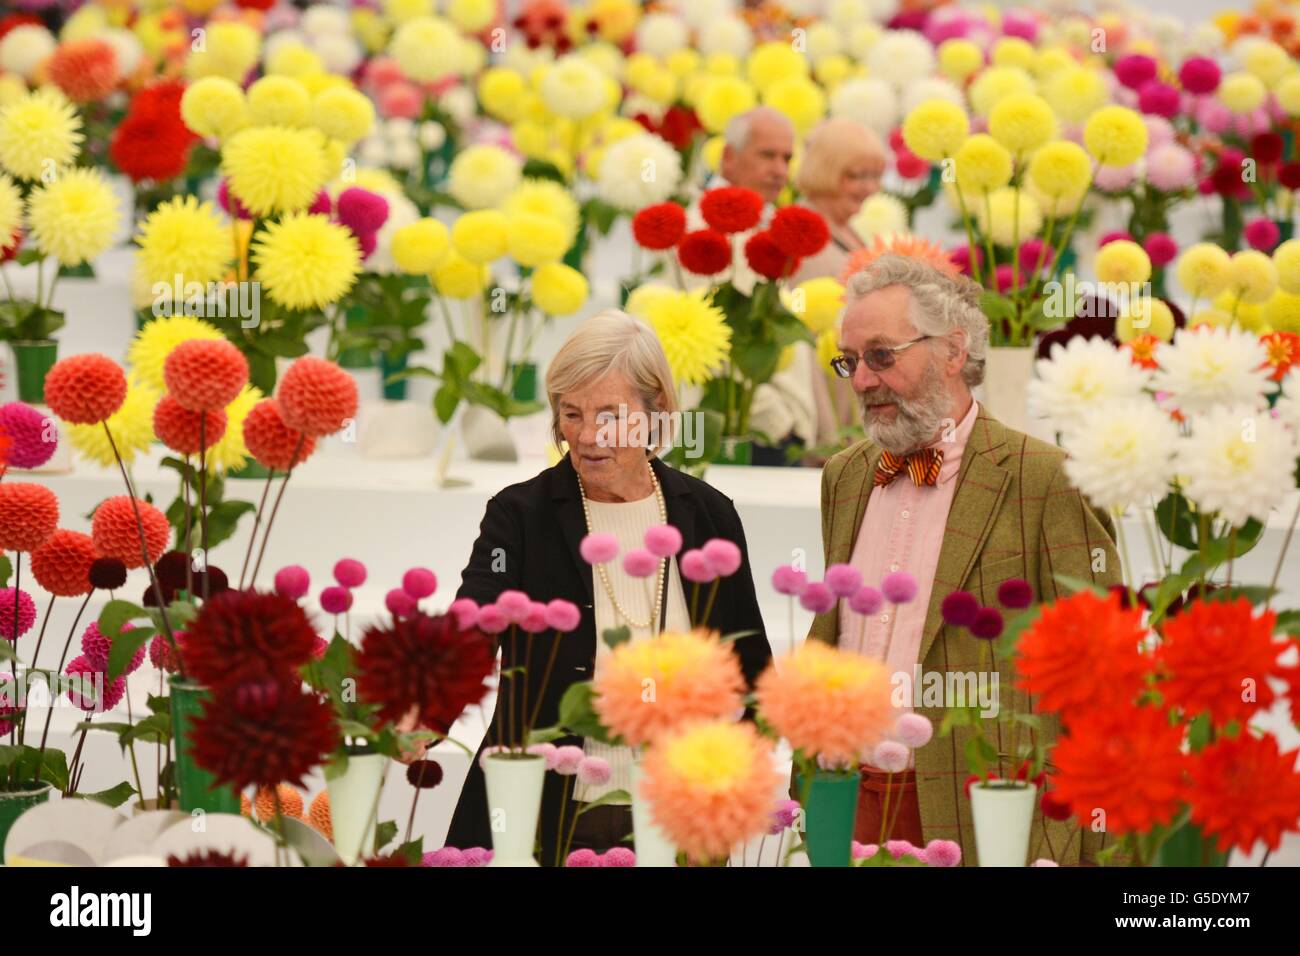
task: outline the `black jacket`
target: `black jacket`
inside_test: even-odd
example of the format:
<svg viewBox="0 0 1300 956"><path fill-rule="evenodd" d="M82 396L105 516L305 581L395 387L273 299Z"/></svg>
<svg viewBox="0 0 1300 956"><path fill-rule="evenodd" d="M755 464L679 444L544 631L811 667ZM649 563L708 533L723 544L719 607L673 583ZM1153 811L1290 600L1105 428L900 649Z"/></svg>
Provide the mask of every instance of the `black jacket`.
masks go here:
<svg viewBox="0 0 1300 956"><path fill-rule="evenodd" d="M559 702L570 684L592 679L598 638L595 630L592 569L580 556L579 545L587 530L575 469L567 455L562 461L529 480L504 489L490 499L457 595L487 605L508 589L519 589L538 602L563 598L579 606L581 621L575 632L563 636L551 679L541 705L536 727L557 724ZM704 482L679 471L655 458L651 463L663 492L669 522L683 534L683 552L718 536L733 541L742 549L743 562L736 574L722 580L707 625L725 635L745 630L758 632L734 642L747 680L751 686L772 657L759 609L741 522L731 500ZM461 848L491 845L484 774L479 764L482 747L470 767L445 844ZM543 865L554 865L557 823L563 779L548 772L543 797L541 827ZM554 636L554 631L535 635L527 676L529 708L534 705ZM484 746L497 742L495 713ZM582 743L578 736L556 740L557 746ZM519 658L524 656L526 635L516 641ZM498 696L497 708L505 706L509 694ZM688 603L693 584L683 581ZM513 660L502 660L503 670L517 665ZM701 609L708 590L701 586Z"/></svg>

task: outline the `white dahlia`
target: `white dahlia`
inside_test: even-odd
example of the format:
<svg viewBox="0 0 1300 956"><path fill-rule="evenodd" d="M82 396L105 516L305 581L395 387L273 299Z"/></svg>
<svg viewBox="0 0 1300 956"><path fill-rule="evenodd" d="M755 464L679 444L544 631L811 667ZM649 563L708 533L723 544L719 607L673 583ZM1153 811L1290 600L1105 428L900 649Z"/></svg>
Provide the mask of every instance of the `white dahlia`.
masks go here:
<svg viewBox="0 0 1300 956"><path fill-rule="evenodd" d="M892 85L878 78L861 77L847 80L838 85L830 96L829 111L832 116L848 118L872 129L882 138L887 137L890 131L899 121L898 97Z"/></svg>
<svg viewBox="0 0 1300 956"><path fill-rule="evenodd" d="M604 76L599 68L588 58L571 54L560 59L545 69L540 84L540 94L548 110L558 116L580 119L594 115L604 107L606 99Z"/></svg>
<svg viewBox="0 0 1300 956"><path fill-rule="evenodd" d="M1036 364L1036 378L1028 384L1028 404L1031 415L1046 417L1057 431L1067 432L1081 421L1086 412L1096 405L1140 398L1147 381L1147 374L1141 367L1133 363L1125 350L1118 349L1104 339L1076 336L1063 345L1053 344L1049 359L1039 359Z"/></svg>
<svg viewBox="0 0 1300 956"><path fill-rule="evenodd" d="M1291 477L1297 453L1295 437L1284 425L1250 404L1213 407L1195 417L1191 434L1180 439L1175 460L1176 471L1182 477L1184 494L1203 512L1215 512L1236 528L1252 517L1261 522L1267 521L1270 511L1281 502L1293 487Z"/></svg>
<svg viewBox="0 0 1300 956"><path fill-rule="evenodd" d="M633 211L667 200L676 190L682 178L681 160L677 151L661 138L653 134L643 133L624 138L607 147L600 164L597 180L598 193L605 201L618 208Z"/></svg>
<svg viewBox="0 0 1300 956"><path fill-rule="evenodd" d="M947 80L937 77L929 77L909 86L903 90L900 104L901 112L905 116L922 103L934 99L944 100L965 108L965 98L961 90Z"/></svg>
<svg viewBox="0 0 1300 956"><path fill-rule="evenodd" d="M1282 381L1282 394L1275 406L1277 417L1291 430L1300 444L1300 368L1293 368L1286 378Z"/></svg>
<svg viewBox="0 0 1300 956"><path fill-rule="evenodd" d="M1170 416L1145 397L1086 406L1073 427L1063 435L1062 445L1070 455L1065 464L1066 473L1073 485L1099 508L1116 509L1162 497L1173 474L1172 462L1179 438L1179 429Z"/></svg>
<svg viewBox="0 0 1300 956"><path fill-rule="evenodd" d="M522 164L519 158L496 145L480 144L461 151L452 162L448 172L448 192L467 209L481 209L498 205L521 182Z"/></svg>
<svg viewBox="0 0 1300 956"><path fill-rule="evenodd" d="M748 55L754 43L752 31L744 21L734 16L724 16L699 28L697 45L700 53L706 57L718 53L726 53L741 59Z"/></svg>
<svg viewBox="0 0 1300 956"><path fill-rule="evenodd" d="M887 30L867 51L866 61L870 74L886 79L901 89L933 74L935 70L935 55L931 43L918 32L910 30Z"/></svg>
<svg viewBox="0 0 1300 956"><path fill-rule="evenodd" d="M685 47L689 39L689 31L686 23L676 15L665 13L652 13L642 18L636 29L636 50L663 58Z"/></svg>
<svg viewBox="0 0 1300 956"><path fill-rule="evenodd" d="M1202 325L1192 329L1178 330L1171 345L1162 346L1158 353L1159 367L1153 376L1152 385L1159 392L1169 393L1171 404L1186 415L1194 415L1219 405L1246 405L1260 408L1270 387L1266 350L1255 335L1235 327L1215 327Z"/></svg>
<svg viewBox="0 0 1300 956"><path fill-rule="evenodd" d="M878 236L883 237L908 231L906 206L900 199L886 193L878 193L865 200L859 210L850 221L850 225L864 241L869 243Z"/></svg>

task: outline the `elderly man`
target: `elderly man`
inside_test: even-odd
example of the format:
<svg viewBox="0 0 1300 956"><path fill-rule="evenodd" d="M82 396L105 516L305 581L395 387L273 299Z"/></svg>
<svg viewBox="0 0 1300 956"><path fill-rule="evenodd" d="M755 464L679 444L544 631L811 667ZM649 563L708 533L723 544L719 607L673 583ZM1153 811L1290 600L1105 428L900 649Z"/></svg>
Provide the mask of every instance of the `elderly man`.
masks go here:
<svg viewBox="0 0 1300 956"><path fill-rule="evenodd" d="M765 201L764 224L787 183L795 139L794 127L782 113L770 107L756 107L732 118L726 128L718 175L709 180L708 189L736 185L759 193ZM812 347L797 348L792 364L756 390L751 411L751 426L774 441L773 447L755 446L753 464L786 465L785 447L799 440L809 445L817 440L818 408L813 388L812 365L815 360ZM731 280L740 291L749 294L759 278L740 257ZM707 228L695 203L689 211L690 230ZM749 233L738 235L735 248L742 249Z"/></svg>
<svg viewBox="0 0 1300 956"><path fill-rule="evenodd" d="M940 606L949 593L965 589L984 605L998 606L998 585L1015 578L1028 581L1041 601L1058 595L1057 574L1109 585L1121 579L1110 518L1090 507L1065 477L1063 451L1002 425L974 400L971 389L983 381L989 326L978 305L980 287L915 258L886 253L850 280L833 370L850 381L860 403L868 438L829 459L822 477L821 513L826 565L852 563L872 585L891 572L907 571L918 583L916 600L863 617L843 602L815 619L810 637L884 661L897 686L912 689L911 703L939 729L949 700L939 707L921 693L926 675L936 675L949 688L949 673L985 674L983 687L997 687L997 707L1026 711L1024 695L1012 690L1010 667L1000 663L997 685L981 663L981 643L965 630L945 625ZM969 772L964 755L971 730L959 727L914 752L914 767L892 778L866 765L862 769L856 839L875 844L881 833L882 804L888 790L892 837L919 845L937 838L958 841L966 864L977 862L970 805L962 786ZM1061 863L1079 861L1080 843L1064 825L1044 820L1037 812L1030 844ZM1012 745L989 719L986 733L1005 755ZM1101 836L1087 832L1082 857L1089 862L1101 845ZM1056 726L1045 723L1039 732L1051 738Z"/></svg>

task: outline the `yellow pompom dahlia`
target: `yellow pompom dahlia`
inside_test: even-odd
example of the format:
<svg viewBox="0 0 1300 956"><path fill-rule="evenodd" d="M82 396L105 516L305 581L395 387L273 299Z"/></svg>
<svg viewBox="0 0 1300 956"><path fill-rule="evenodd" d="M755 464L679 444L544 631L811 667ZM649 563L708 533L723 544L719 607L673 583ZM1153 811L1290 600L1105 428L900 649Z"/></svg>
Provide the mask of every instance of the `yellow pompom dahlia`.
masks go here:
<svg viewBox="0 0 1300 956"><path fill-rule="evenodd" d="M731 332L722 311L707 300L707 289L698 289L687 292L678 292L657 297L645 306L646 320L655 331L663 347L675 380L684 384L702 384L715 374L729 355Z"/></svg>
<svg viewBox="0 0 1300 956"><path fill-rule="evenodd" d="M954 154L969 134L969 119L961 108L946 100L933 99L921 103L909 113L904 122L902 130L904 140L909 149L919 157L935 162Z"/></svg>
<svg viewBox="0 0 1300 956"><path fill-rule="evenodd" d="M222 150L221 167L229 181L230 190L257 217L309 208L331 173L323 138L319 130L278 127L253 126L244 129L232 136Z"/></svg>
<svg viewBox="0 0 1300 956"><path fill-rule="evenodd" d="M978 195L1007 185L1012 175L1012 158L1007 149L990 135L981 133L968 137L953 156L953 166L957 183L964 193L974 193Z"/></svg>
<svg viewBox="0 0 1300 956"><path fill-rule="evenodd" d="M1046 100L1034 94L1018 93L1003 97L989 112L989 134L1014 154L1021 155L1031 152L1055 137L1058 131L1057 119Z"/></svg>
<svg viewBox="0 0 1300 956"><path fill-rule="evenodd" d="M1127 240L1110 241L1097 252L1094 269L1099 280L1105 283L1115 283L1129 285L1145 283L1151 277L1152 267L1150 258L1144 249L1135 242Z"/></svg>
<svg viewBox="0 0 1300 956"><path fill-rule="evenodd" d="M232 240L230 228L209 202L200 203L194 196L179 196L162 203L140 223L136 237L139 248L138 259L145 281L173 284L178 280L182 286L190 282L207 283L223 276L232 257Z"/></svg>
<svg viewBox="0 0 1300 956"><path fill-rule="evenodd" d="M163 371L164 365L167 357L176 346L192 339L215 341L224 339L224 335L212 324L196 317L179 314L156 317L146 322L133 338L126 355L133 373L145 385L160 392L167 390Z"/></svg>
<svg viewBox="0 0 1300 956"><path fill-rule="evenodd" d="M505 255L508 247L508 219L504 213L495 209L485 209L463 213L454 223L451 232L451 242L456 252L472 263L482 264L491 262Z"/></svg>
<svg viewBox="0 0 1300 956"><path fill-rule="evenodd" d="M43 253L54 256L63 266L75 266L94 258L111 247L121 220L120 203L106 177L98 168L72 168L61 171L53 181L39 186L29 194L26 215L33 244Z"/></svg>
<svg viewBox="0 0 1300 956"><path fill-rule="evenodd" d="M54 87L43 87L0 109L0 166L20 180L38 181L46 172L59 170L75 161L83 138L80 119L73 105Z"/></svg>
<svg viewBox="0 0 1300 956"><path fill-rule="evenodd" d="M1072 142L1063 140L1046 144L1034 152L1028 167L1029 178L1038 189L1048 196L1073 196L1087 190L1092 174L1092 163L1083 148Z"/></svg>
<svg viewBox="0 0 1300 956"><path fill-rule="evenodd" d="M1119 106L1106 106L1094 112L1088 119L1084 128L1084 142L1089 152L1100 164L1112 166L1128 166L1145 153L1148 141L1147 128L1140 115L1131 109Z"/></svg>
<svg viewBox="0 0 1300 956"><path fill-rule="evenodd" d="M489 271L486 265L473 263L452 250L434 269L431 275L435 288L439 294L454 299L467 300L481 294L486 287L489 277Z"/></svg>
<svg viewBox="0 0 1300 956"><path fill-rule="evenodd" d="M248 106L243 90L234 82L221 76L208 76L191 83L186 89L181 100L181 116L186 125L200 136L224 140L248 125L250 121Z"/></svg>
<svg viewBox="0 0 1300 956"><path fill-rule="evenodd" d="M1187 294L1198 299L1208 299L1216 296L1227 287L1230 256L1221 246L1202 241L1184 250L1179 257L1175 269L1176 277Z"/></svg>
<svg viewBox="0 0 1300 956"><path fill-rule="evenodd" d="M344 86L336 86L321 91L313 98L311 108L311 122L328 137L346 144L352 144L368 135L374 126L375 120L374 106L369 98L356 89Z"/></svg>
<svg viewBox="0 0 1300 956"><path fill-rule="evenodd" d="M396 230L392 239L392 256L397 267L408 274L430 274L447 254L450 248L449 232L444 224L437 220L426 217Z"/></svg>
<svg viewBox="0 0 1300 956"><path fill-rule="evenodd" d="M256 265L256 276L273 302L291 309L320 309L343 296L352 286L360 269L360 249L354 236L346 227L330 222L326 217L298 212L269 223L254 244L252 258Z"/></svg>
<svg viewBox="0 0 1300 956"><path fill-rule="evenodd" d="M562 263L552 262L541 266L533 272L531 288L533 302L543 313L553 316L567 316L579 311L586 303L589 292L589 285L582 273Z"/></svg>
<svg viewBox="0 0 1300 956"><path fill-rule="evenodd" d="M552 218L524 211L509 218L507 228L507 252L520 265L535 268L561 259L571 245L571 238L563 223Z"/></svg>

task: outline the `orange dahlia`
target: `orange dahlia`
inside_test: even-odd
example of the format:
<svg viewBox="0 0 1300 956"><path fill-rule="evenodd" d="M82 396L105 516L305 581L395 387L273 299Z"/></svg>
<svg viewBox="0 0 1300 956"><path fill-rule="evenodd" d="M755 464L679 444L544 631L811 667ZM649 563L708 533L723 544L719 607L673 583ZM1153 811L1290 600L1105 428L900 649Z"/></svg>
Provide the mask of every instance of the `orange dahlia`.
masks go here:
<svg viewBox="0 0 1300 956"><path fill-rule="evenodd" d="M1257 840L1262 840L1271 851L1279 848L1282 834L1294 831L1300 818L1300 775L1295 771L1297 750L1280 754L1275 736L1255 737L1247 732L1232 738L1222 738L1191 758L1191 777L1193 788L1191 819L1208 835L1217 837L1218 851L1226 851L1233 845L1248 854Z"/></svg>
<svg viewBox="0 0 1300 956"><path fill-rule="evenodd" d="M1164 711L1146 706L1082 711L1053 749L1052 758L1058 769L1055 779L1057 797L1068 805L1084 827L1100 821L1107 832L1118 835L1149 830L1153 825L1171 822L1187 795L1187 758L1181 751L1183 727L1170 723Z"/></svg>
<svg viewBox="0 0 1300 956"><path fill-rule="evenodd" d="M278 791L281 815L297 819L303 818L304 801L300 791L287 784L280 784L274 792L268 787L262 787L257 790L254 805L258 818L263 821L272 821L275 816L275 796Z"/></svg>
<svg viewBox="0 0 1300 956"><path fill-rule="evenodd" d="M745 681L732 645L721 643L716 634L699 629L689 632L666 632L654 640L623 643L603 663L594 684L594 707L605 727L632 747L652 743L659 736L688 722L717 720L732 716L741 710Z"/></svg>
<svg viewBox="0 0 1300 956"><path fill-rule="evenodd" d="M224 435L227 424L226 411L221 408L210 408L201 412L185 408L171 394L167 394L155 405L153 426L158 438L168 447L184 455L198 455L202 447L212 448ZM203 436L200 442L200 425L203 421Z"/></svg>
<svg viewBox="0 0 1300 956"><path fill-rule="evenodd" d="M335 363L311 356L305 356L296 360L288 369L277 387L276 397L279 401L281 414L287 426L315 437L329 435L342 429L356 414L358 406L358 395L355 380Z"/></svg>
<svg viewBox="0 0 1300 956"><path fill-rule="evenodd" d="M1274 331L1260 337L1260 343L1265 346L1267 354L1267 366L1272 368L1271 381L1281 381L1295 364L1300 361L1300 334L1284 331Z"/></svg>
<svg viewBox="0 0 1300 956"><path fill-rule="evenodd" d="M645 756L641 793L650 803L653 818L677 847L695 861L716 861L728 857L733 847L758 834L767 832L774 802L782 781L775 767L771 748L748 723L713 722L696 724L671 732L655 743Z"/></svg>
<svg viewBox="0 0 1300 956"><path fill-rule="evenodd" d="M45 63L48 78L72 100L79 103L87 103L103 99L116 87L121 77L116 52L107 42L96 38L84 38L62 42Z"/></svg>
<svg viewBox="0 0 1300 956"><path fill-rule="evenodd" d="M332 823L328 790L321 790L312 800L309 807L307 821L328 839L333 842Z"/></svg>
<svg viewBox="0 0 1300 956"><path fill-rule="evenodd" d="M1275 639L1277 618L1274 612L1266 610L1256 617L1249 601L1242 596L1233 601L1196 601L1165 622L1162 642L1156 653L1160 689L1167 705L1180 708L1188 719L1208 711L1213 722L1220 726L1232 720L1247 721L1260 710L1269 710L1275 697L1268 678L1285 676L1277 658L1289 648L1290 641Z"/></svg>
<svg viewBox="0 0 1300 956"><path fill-rule="evenodd" d="M1131 359L1133 363L1145 369L1156 369L1159 363L1154 355L1162 340L1151 334L1145 333L1134 338L1123 346L1131 352Z"/></svg>
<svg viewBox="0 0 1300 956"><path fill-rule="evenodd" d="M96 549L102 556L119 558L128 569L142 567L145 563L135 509L129 496L121 495L106 499L95 509L92 521L92 538ZM150 503L136 499L148 554L148 563L152 564L166 550L171 528L164 514Z"/></svg>
<svg viewBox="0 0 1300 956"><path fill-rule="evenodd" d="M818 757L833 764L855 764L887 735L897 716L891 701L891 683L885 666L870 658L837 649L819 641L807 641L777 666L775 660L759 679L756 686L759 712L768 724L806 758Z"/></svg>
<svg viewBox="0 0 1300 956"><path fill-rule="evenodd" d="M98 424L111 416L123 405L127 391L127 380L121 367L104 355L93 353L69 357L58 361L47 373L44 385L45 402L58 417L73 424Z"/></svg>
<svg viewBox="0 0 1300 956"><path fill-rule="evenodd" d="M209 409L222 409L236 399L248 381L249 371L247 359L233 344L223 339L189 339L178 344L165 358L163 373L167 387L176 401L184 408L194 411Z"/></svg>
<svg viewBox="0 0 1300 956"><path fill-rule="evenodd" d="M854 252L850 257L840 276L841 283L846 284L852 276L862 271L884 254L891 253L918 259L949 275L956 276L961 274L961 268L943 247L922 237L909 234L892 234L888 236L876 236L870 245Z"/></svg>
<svg viewBox="0 0 1300 956"><path fill-rule="evenodd" d="M315 449L315 438L289 428L284 422L278 400L274 398L264 398L249 411L243 422L244 441L251 455L263 466L272 470L285 471L307 459Z"/></svg>
<svg viewBox="0 0 1300 956"><path fill-rule="evenodd" d="M1040 708L1061 713L1067 723L1083 711L1131 706L1143 687L1151 661L1139 652L1139 643L1147 633L1142 624L1142 608L1122 610L1118 593L1099 597L1089 590L1084 590L1044 607L1037 621L1020 636L1017 648L1017 687L1037 696Z"/></svg>
<svg viewBox="0 0 1300 956"><path fill-rule="evenodd" d="M60 528L39 548L31 554L31 567L37 582L47 591L54 595L73 597L85 595L93 588L90 579L90 569L97 556L91 536L78 532Z"/></svg>
<svg viewBox="0 0 1300 956"><path fill-rule="evenodd" d="M54 533L58 525L59 511L57 498L48 488L32 483L9 483L0 484L0 550L33 552L43 545Z"/></svg>

